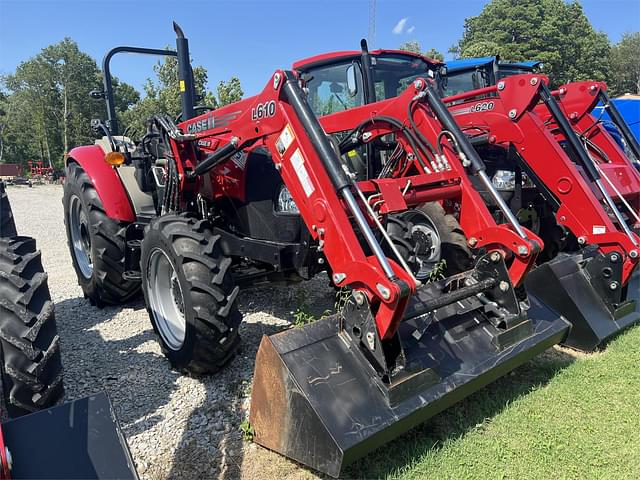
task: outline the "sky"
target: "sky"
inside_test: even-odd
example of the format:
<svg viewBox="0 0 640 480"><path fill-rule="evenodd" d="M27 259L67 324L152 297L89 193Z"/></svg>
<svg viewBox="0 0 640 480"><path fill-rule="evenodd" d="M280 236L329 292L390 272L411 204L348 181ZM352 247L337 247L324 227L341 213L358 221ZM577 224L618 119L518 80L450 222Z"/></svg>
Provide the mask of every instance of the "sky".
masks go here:
<svg viewBox="0 0 640 480"><path fill-rule="evenodd" d="M194 65L202 65L208 69L210 88L234 75L239 76L246 96L261 92L273 70L290 68L294 61L329 51L359 49L359 40L369 35L369 0L273 0L269 1L229 0L0 0L0 75L12 73L19 63L35 55L43 48L68 36L77 42L81 50L91 55L100 63L106 51L115 46L122 45L162 48L176 45L171 20L180 24L189 40ZM417 40L424 49L435 48L444 53L462 36L465 18L479 14L486 0L435 0L407 1L377 0L374 48L396 48L405 41ZM606 32L612 42L618 42L624 32L640 30L640 0L581 0L585 13L596 29ZM116 55L112 61L112 73L140 90L146 78L152 76L153 58L130 55Z"/></svg>

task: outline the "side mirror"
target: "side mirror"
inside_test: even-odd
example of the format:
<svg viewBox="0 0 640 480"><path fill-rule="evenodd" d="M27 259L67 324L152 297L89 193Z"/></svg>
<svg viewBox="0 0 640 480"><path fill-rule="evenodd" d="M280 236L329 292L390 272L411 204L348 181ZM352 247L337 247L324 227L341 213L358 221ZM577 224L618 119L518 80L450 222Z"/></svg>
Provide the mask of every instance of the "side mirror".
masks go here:
<svg viewBox="0 0 640 480"><path fill-rule="evenodd" d="M98 90L92 90L90 93L91 98L99 100L100 99L104 99L106 94L105 93L104 91Z"/></svg>
<svg viewBox="0 0 640 480"><path fill-rule="evenodd" d="M355 97L358 92L357 86L356 73L356 66L352 63L347 69L346 73L347 77L347 83L348 93L350 97Z"/></svg>

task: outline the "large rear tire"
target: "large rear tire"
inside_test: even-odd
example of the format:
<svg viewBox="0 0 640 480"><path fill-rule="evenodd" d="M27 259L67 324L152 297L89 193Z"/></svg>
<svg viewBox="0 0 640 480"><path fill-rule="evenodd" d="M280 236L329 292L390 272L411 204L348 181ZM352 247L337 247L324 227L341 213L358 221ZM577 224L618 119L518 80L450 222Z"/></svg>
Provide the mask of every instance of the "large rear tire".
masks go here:
<svg viewBox="0 0 640 480"><path fill-rule="evenodd" d="M236 297L239 289L234 284L230 270L231 259L224 255L219 244L219 236L214 236L207 222L184 215L168 214L152 220L146 230L142 244L141 261L143 293L154 330L158 335L163 352L176 370L194 374L202 374L216 372L231 359L239 346L238 328L241 321L241 315L236 305Z"/></svg>
<svg viewBox="0 0 640 480"><path fill-rule="evenodd" d="M9 237L17 235L16 229L12 212L6 192L4 182L0 182L0 237Z"/></svg>
<svg viewBox="0 0 640 480"><path fill-rule="evenodd" d="M107 216L101 200L91 180L79 164L72 162L66 168L63 202L66 230L70 252L79 283L85 295L91 303L100 307L106 304L116 305L128 301L139 293L140 282L123 279L125 248L125 231L127 223L116 220Z"/></svg>
<svg viewBox="0 0 640 480"><path fill-rule="evenodd" d="M15 417L55 405L62 399L63 391L61 357L53 307L47 283L47 276L42 267L40 252L36 250L36 244L33 238L16 236L11 238L0 238L0 353L3 360L0 364L2 399L10 417Z"/></svg>

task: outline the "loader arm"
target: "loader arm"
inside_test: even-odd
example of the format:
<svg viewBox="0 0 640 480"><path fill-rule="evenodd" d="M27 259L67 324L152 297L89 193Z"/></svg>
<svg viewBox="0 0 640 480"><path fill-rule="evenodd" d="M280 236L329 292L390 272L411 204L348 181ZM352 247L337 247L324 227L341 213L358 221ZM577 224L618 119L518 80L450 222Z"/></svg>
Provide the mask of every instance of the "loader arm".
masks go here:
<svg viewBox="0 0 640 480"><path fill-rule="evenodd" d="M488 132L487 141L491 144L500 145L506 148L513 147L512 152L525 171L546 186L547 200L553 204L558 224L565 226L576 236L581 245L595 244L603 253L620 252L624 256L623 279L625 284L638 262L638 249L640 239L636 233L625 231L626 225L616 224L607 213L601 201L602 195L591 185L599 181L599 176L592 163L587 161L578 166L564 151L537 110L545 107L552 116L549 95L544 96L547 80L544 76L527 74L504 78L497 85L444 98L445 103L460 102L449 108L460 126L469 132L478 131ZM493 95L480 100L475 100L479 95ZM535 107L542 101L542 106Z"/></svg>
<svg viewBox="0 0 640 480"><path fill-rule="evenodd" d="M466 235L472 248L485 248L489 251L499 251L510 260L509 270L511 280L517 287L535 262L536 257L545 244L535 233L521 226L525 236L520 236L511 224L498 224L469 178L475 172L463 165L450 136L441 137L440 133L446 129L439 121L436 113L424 102L418 102L414 99L422 90L415 87L426 80L420 79L398 97L321 117L320 123L327 134L334 134L362 127L347 148L370 144L391 132L413 160L401 171L395 172L392 178L374 179L357 183L361 191L374 198L382 214L412 206L439 199L456 200L460 206L460 224ZM433 153L419 146L418 138L411 139L412 132L417 132L433 148ZM389 190L399 190L403 193L403 203L398 204L393 201L393 195L386 195ZM419 173L419 175L407 176L407 172Z"/></svg>
<svg viewBox="0 0 640 480"><path fill-rule="evenodd" d="M242 149L259 146L266 147L289 190L312 237L320 243L333 272L333 281L338 286L346 286L363 291L377 311L376 323L380 337L387 340L393 336L402 318L409 298L417 286L409 273L383 254L371 230L370 219L363 213L356 197L357 187L344 171L336 154L306 102L296 77L291 72L277 71L262 92L257 96L215 111L209 125L214 127L195 134L197 140L206 139L217 144L217 150L205 160L193 158L185 165L196 165L191 173L186 171L184 177L195 183L202 181L196 174L202 174ZM366 255L351 222L352 218L373 253ZM195 131L201 117L180 124L186 132ZM195 151L176 144L173 150L194 155Z"/></svg>
<svg viewBox="0 0 640 480"><path fill-rule="evenodd" d="M614 108L606 94L606 85L602 82L585 81L567 84L552 92L587 150L594 159L600 174L605 180L604 184L611 197L623 204L621 209L631 216L636 225L640 228L640 173L633 165L625 152L604 127L592 112L599 101ZM626 123L616 123L624 138L630 154L637 157L640 155L635 138L628 130ZM554 133L559 141L566 140L558 130L544 105L537 105L536 111L546 123L554 127Z"/></svg>

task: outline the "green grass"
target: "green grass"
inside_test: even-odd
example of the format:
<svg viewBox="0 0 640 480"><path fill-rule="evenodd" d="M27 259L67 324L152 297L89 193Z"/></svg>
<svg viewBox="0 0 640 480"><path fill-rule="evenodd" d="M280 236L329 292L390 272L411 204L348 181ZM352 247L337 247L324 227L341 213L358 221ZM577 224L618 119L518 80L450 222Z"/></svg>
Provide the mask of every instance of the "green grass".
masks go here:
<svg viewBox="0 0 640 480"><path fill-rule="evenodd" d="M345 476L357 478L422 479L460 478L499 479L619 479L640 478L640 326L619 336L601 353L575 357L559 350L548 352L480 391L352 466Z"/></svg>

